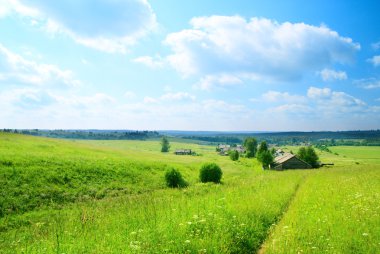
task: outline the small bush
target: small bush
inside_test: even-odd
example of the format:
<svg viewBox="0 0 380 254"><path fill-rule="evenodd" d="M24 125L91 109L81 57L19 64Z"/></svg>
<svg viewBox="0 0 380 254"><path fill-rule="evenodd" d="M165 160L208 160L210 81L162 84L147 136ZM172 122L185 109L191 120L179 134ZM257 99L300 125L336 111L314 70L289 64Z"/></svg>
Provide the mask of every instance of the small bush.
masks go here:
<svg viewBox="0 0 380 254"><path fill-rule="evenodd" d="M173 188L180 188L185 187L188 185L186 181L183 178L180 172L177 170L173 168L168 170L167 170L165 174L165 178L167 186Z"/></svg>
<svg viewBox="0 0 380 254"><path fill-rule="evenodd" d="M204 183L209 182L220 183L222 177L222 173L223 174L221 169L217 164L213 163L207 163L203 165L200 170L200 181Z"/></svg>
<svg viewBox="0 0 380 254"><path fill-rule="evenodd" d="M239 158L239 152L235 150L231 151L230 150L229 156L232 161L237 161Z"/></svg>

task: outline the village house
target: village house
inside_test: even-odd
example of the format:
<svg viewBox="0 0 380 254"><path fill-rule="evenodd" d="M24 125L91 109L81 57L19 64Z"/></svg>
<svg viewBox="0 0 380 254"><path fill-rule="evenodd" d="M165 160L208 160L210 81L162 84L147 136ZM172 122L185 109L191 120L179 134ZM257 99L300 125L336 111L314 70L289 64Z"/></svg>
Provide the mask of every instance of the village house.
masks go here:
<svg viewBox="0 0 380 254"><path fill-rule="evenodd" d="M175 150L174 154L179 155L192 155L192 150L190 149L178 149L176 150Z"/></svg>
<svg viewBox="0 0 380 254"><path fill-rule="evenodd" d="M272 168L276 170L293 169L311 169L312 167L311 165L304 161L300 159L295 155L290 153L284 153L284 154L275 158L273 167Z"/></svg>
<svg viewBox="0 0 380 254"><path fill-rule="evenodd" d="M217 146L217 150L221 156L222 155L227 156L229 153L229 151L238 151L240 153L244 153L246 151L244 147L241 145L237 145L234 147L233 147L229 145L220 144Z"/></svg>

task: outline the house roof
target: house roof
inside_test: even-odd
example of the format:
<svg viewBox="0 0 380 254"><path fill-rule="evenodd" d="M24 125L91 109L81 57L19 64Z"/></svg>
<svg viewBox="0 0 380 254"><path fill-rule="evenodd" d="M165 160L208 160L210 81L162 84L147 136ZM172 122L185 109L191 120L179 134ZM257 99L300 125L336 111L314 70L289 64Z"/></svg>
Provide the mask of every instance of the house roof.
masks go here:
<svg viewBox="0 0 380 254"><path fill-rule="evenodd" d="M284 162L294 157L295 157L295 155L290 153L286 153L282 155L275 158L275 162L279 164Z"/></svg>

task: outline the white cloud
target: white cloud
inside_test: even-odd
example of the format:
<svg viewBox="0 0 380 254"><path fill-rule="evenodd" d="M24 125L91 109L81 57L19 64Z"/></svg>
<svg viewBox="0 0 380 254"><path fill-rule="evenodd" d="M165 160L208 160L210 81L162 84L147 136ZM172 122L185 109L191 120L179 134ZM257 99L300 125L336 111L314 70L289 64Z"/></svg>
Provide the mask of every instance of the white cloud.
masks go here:
<svg viewBox="0 0 380 254"><path fill-rule="evenodd" d="M8 15L12 13L16 13L21 16L30 19L31 23L40 27L50 33L67 35L81 45L110 53L115 53L119 52L124 53L140 39L156 29L157 26L156 17L149 3L145 0L108 1L102 0L64 1L26 0L19 1L17 0L1 0L6 4L0 10L0 16ZM102 15L96 15L101 10Z"/></svg>
<svg viewBox="0 0 380 254"><path fill-rule="evenodd" d="M380 66L380 55L377 55L367 60L370 62L374 65L374 67Z"/></svg>
<svg viewBox="0 0 380 254"><path fill-rule="evenodd" d="M224 87L238 85L244 83L241 79L234 75L226 74L218 74L216 75L205 75L207 76L201 78L199 82L194 85L195 88L198 88L202 90L210 90L215 87Z"/></svg>
<svg viewBox="0 0 380 254"><path fill-rule="evenodd" d="M135 93L131 91L127 91L126 93L125 91L124 97L128 99L132 99L136 97L136 94Z"/></svg>
<svg viewBox="0 0 380 254"><path fill-rule="evenodd" d="M48 92L39 89L31 88L17 88L19 89L10 90L0 93L0 100L2 103L3 109L8 107L9 105L13 105L17 108L21 108L22 110L26 110L39 108L50 105L56 101L54 97Z"/></svg>
<svg viewBox="0 0 380 254"><path fill-rule="evenodd" d="M96 93L96 94L88 96L79 95L71 94L70 96L52 95L52 97L54 97L57 102L63 105L71 107L88 108L94 108L112 105L112 104L116 103L116 99L113 98L113 97L103 93Z"/></svg>
<svg viewBox="0 0 380 254"><path fill-rule="evenodd" d="M33 20L33 18L37 18L37 17L42 14L35 8L30 7L23 4L18 0L0 0L0 17L4 17L13 14L11 13L16 13L22 16L28 17L29 18Z"/></svg>
<svg viewBox="0 0 380 254"><path fill-rule="evenodd" d="M288 93L288 92L268 91L261 96L261 99L255 99L258 101L270 102L275 103L279 102L296 103L301 103L305 102L306 98L305 96L297 95L293 95Z"/></svg>
<svg viewBox="0 0 380 254"><path fill-rule="evenodd" d="M147 104L157 103L160 102L156 99L152 97L146 96L145 98L144 96L143 102Z"/></svg>
<svg viewBox="0 0 380 254"><path fill-rule="evenodd" d="M327 98L331 96L331 89L327 88L322 88L322 89L314 87L310 87L307 92L307 96L310 98L315 99L323 98Z"/></svg>
<svg viewBox="0 0 380 254"><path fill-rule="evenodd" d="M347 79L347 75L346 72L342 71L337 71L325 68L320 72L319 73L322 78L323 81L330 81L341 80L345 80Z"/></svg>
<svg viewBox="0 0 380 254"><path fill-rule="evenodd" d="M351 107L364 106L367 104L361 100L354 97L344 92L340 92L334 91L328 88L322 88L310 87L308 90L307 95L309 98L315 100L319 105L323 105L330 108L334 110L338 110L343 108L346 107Z"/></svg>
<svg viewBox="0 0 380 254"><path fill-rule="evenodd" d="M78 86L82 83L79 80L75 79L72 71L68 70L63 70L56 66L51 64L38 63L34 61L28 60L17 54L12 52L1 44L0 45L0 80L4 82L11 83L16 83L37 85L58 86L66 86L73 87Z"/></svg>
<svg viewBox="0 0 380 254"><path fill-rule="evenodd" d="M193 18L190 22L193 28L169 34L165 40L165 44L172 48L173 53L166 58L173 68L185 76L196 75L207 76L221 73L233 75L239 78L242 73L249 74L262 79L290 81L301 78L307 71L315 71L333 63L347 63L352 61L355 54L360 48L359 44L353 42L350 38L342 37L336 32L324 26L317 27L301 23L281 23L263 18L253 18L248 21L239 16L213 16Z"/></svg>
<svg viewBox="0 0 380 254"><path fill-rule="evenodd" d="M176 101L191 100L195 100L195 96L192 95L188 93L184 92L179 92L175 93L167 93L161 96L161 100L168 101Z"/></svg>
<svg viewBox="0 0 380 254"><path fill-rule="evenodd" d="M292 113L301 114L313 112L311 111L314 110L310 107L306 105L300 104L286 104L272 108L269 109L268 112L277 113Z"/></svg>
<svg viewBox="0 0 380 254"><path fill-rule="evenodd" d="M145 65L150 68L155 69L161 68L165 65L165 61L159 56L158 56L155 58L154 58L150 56L141 56L134 59L133 58L133 62L139 63Z"/></svg>
<svg viewBox="0 0 380 254"><path fill-rule="evenodd" d="M330 118L336 116L343 116L347 118L350 117L346 114L359 113L365 113L372 112L371 107L361 100L344 92L334 91L329 88L325 88L309 87L306 96L298 95L292 95L288 93L282 93L271 91L262 95L262 98L266 98L267 102L286 102L284 104L267 109L267 112L297 115L312 119L325 118Z"/></svg>
<svg viewBox="0 0 380 254"><path fill-rule="evenodd" d="M373 78L369 78L367 79L363 79L354 81L354 84L356 84L360 87L364 88L365 89L376 89L380 88L380 80L378 79Z"/></svg>

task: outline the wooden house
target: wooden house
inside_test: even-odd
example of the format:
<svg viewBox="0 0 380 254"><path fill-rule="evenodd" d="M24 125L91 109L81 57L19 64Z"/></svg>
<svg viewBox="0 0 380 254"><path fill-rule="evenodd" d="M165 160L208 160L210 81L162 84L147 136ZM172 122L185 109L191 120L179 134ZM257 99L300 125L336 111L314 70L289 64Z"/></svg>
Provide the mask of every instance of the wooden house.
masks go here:
<svg viewBox="0 0 380 254"><path fill-rule="evenodd" d="M284 154L275 158L274 165L272 168L276 170L293 169L311 169L312 167L311 165L304 161L298 158L297 157L297 156L290 153L284 153Z"/></svg>
<svg viewBox="0 0 380 254"><path fill-rule="evenodd" d="M192 150L190 149L177 149L174 153L177 155L192 155Z"/></svg>

